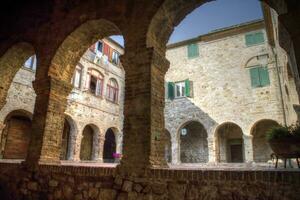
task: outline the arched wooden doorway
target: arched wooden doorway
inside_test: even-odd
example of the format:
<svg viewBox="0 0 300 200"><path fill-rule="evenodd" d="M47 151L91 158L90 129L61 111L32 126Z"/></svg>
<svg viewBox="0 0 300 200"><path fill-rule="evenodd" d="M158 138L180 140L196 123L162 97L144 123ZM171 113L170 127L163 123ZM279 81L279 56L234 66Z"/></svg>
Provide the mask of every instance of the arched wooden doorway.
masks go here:
<svg viewBox="0 0 300 200"><path fill-rule="evenodd" d="M103 162L109 163L113 163L115 162L114 153L116 153L116 141L114 129L110 128L106 131L105 138L103 154Z"/></svg>
<svg viewBox="0 0 300 200"><path fill-rule="evenodd" d="M12 112L6 117L5 122L6 125L3 131L2 137L1 140L1 154L4 159L25 159L27 155L27 152L30 139L31 127L31 114L26 111L21 110L17 110Z"/></svg>
<svg viewBox="0 0 300 200"><path fill-rule="evenodd" d="M80 152L80 160L92 160L93 150L93 142L94 132L93 128L89 125L87 125L84 129L83 131L81 143Z"/></svg>

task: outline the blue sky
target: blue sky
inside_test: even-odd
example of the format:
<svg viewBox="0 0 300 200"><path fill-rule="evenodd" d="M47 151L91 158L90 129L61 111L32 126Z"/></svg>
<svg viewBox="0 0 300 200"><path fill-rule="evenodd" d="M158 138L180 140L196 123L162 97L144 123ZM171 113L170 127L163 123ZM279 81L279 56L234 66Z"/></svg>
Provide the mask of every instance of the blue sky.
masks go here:
<svg viewBox="0 0 300 200"><path fill-rule="evenodd" d="M186 17L175 29L170 38L168 43L173 43L185 40L196 37L203 34L207 33L213 30L230 26L249 21L262 18L262 12L259 0L218 0L216 1L210 2L203 5L196 9L188 15ZM113 37L117 42L123 45L123 37Z"/></svg>

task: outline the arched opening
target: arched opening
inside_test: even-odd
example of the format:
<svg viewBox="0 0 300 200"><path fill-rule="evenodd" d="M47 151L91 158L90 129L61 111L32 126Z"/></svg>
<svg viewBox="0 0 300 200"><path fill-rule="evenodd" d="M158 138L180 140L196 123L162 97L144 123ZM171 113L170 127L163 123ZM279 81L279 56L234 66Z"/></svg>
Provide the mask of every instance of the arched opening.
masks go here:
<svg viewBox="0 0 300 200"><path fill-rule="evenodd" d="M272 151L267 141L266 136L267 131L273 127L279 125L276 121L267 119L264 119L259 121L254 124L251 130L251 134L253 137L252 141L253 147L253 157L255 162L266 162L271 159L271 157Z"/></svg>
<svg viewBox="0 0 300 200"><path fill-rule="evenodd" d="M215 135L216 133L217 158L218 162L229 163L240 163L244 162L244 150L243 137L243 133L241 129L238 125L228 122L230 123L224 123L220 125L217 129Z"/></svg>
<svg viewBox="0 0 300 200"><path fill-rule="evenodd" d="M103 153L103 162L108 163L113 163L115 162L116 146L116 139L114 130L111 128L110 128L106 131L105 136L104 146Z"/></svg>
<svg viewBox="0 0 300 200"><path fill-rule="evenodd" d="M118 103L119 95L119 87L117 81L115 79L111 78L110 80L109 78L109 81L107 85L107 96L109 101L116 103Z"/></svg>
<svg viewBox="0 0 300 200"><path fill-rule="evenodd" d="M91 125L86 125L84 129L82 135L80 150L80 160L92 160L93 158L94 145L93 144L93 139L95 136L94 130L93 129Z"/></svg>
<svg viewBox="0 0 300 200"><path fill-rule="evenodd" d="M16 74L22 66L27 67L32 67L36 68L36 57L31 55L34 55L34 48L31 44L23 42L14 45L4 53L4 54L0 59L0 64L1 68L0 69L0 80L1 84L0 93L0 109L4 105L6 98L8 90ZM35 59L27 59L30 58L32 57ZM27 61L30 60L31 62Z"/></svg>
<svg viewBox="0 0 300 200"><path fill-rule="evenodd" d="M192 121L187 123L179 130L180 138L180 159L182 163L204 163L208 162L208 146L207 133L204 127L200 122Z"/></svg>
<svg viewBox="0 0 300 200"><path fill-rule="evenodd" d="M166 139L165 144L165 158L168 163L171 163L172 161L172 147L171 136L168 130L165 130L165 135Z"/></svg>
<svg viewBox="0 0 300 200"><path fill-rule="evenodd" d="M12 112L6 117L5 122L5 127L2 134L1 143L1 152L2 158L7 159L25 159L27 155L27 152L30 139L31 135L31 119L32 115L28 112L23 110L17 110Z"/></svg>
<svg viewBox="0 0 300 200"><path fill-rule="evenodd" d="M67 160L69 156L68 153L70 146L70 137L71 127L67 119L65 119L64 124L64 126L62 138L62 143L61 154L60 159L63 160Z"/></svg>

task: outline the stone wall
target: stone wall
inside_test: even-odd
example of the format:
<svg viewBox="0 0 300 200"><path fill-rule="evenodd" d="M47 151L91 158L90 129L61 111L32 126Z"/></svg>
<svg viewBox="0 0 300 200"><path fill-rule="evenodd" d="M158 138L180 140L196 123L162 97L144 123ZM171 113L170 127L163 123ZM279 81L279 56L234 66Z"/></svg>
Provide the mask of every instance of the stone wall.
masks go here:
<svg viewBox="0 0 300 200"><path fill-rule="evenodd" d="M179 143L178 132L182 125L189 121L198 121L204 126L208 134L209 159L210 163L216 161L216 152L215 131L219 125L228 122L236 123L242 130L245 153L244 157L246 162L253 161L252 139L253 137L251 132L252 128L257 121L264 119L271 119L283 125L285 116L282 108L280 88L276 66L275 57L268 43L263 23L264 22L260 21L247 24L230 28L205 35L193 40L171 45L167 50L166 57L170 62L170 67L165 77L166 82L176 82L188 79L192 82L192 96L171 100L167 98L165 108L166 129L171 133L173 154L173 163L176 164L180 162L178 158L179 152ZM267 66L270 78L270 85L263 87L251 88L251 82L249 68L257 65ZM289 84L288 88L291 98L288 102L286 93L283 93L283 99L288 110L288 123L293 123L297 120L295 111L291 109L292 103L297 95L294 85ZM265 42L257 45L247 46L245 40L245 34L250 32L261 31L264 33ZM195 58L189 59L187 55L187 45L191 43L196 43L199 47L199 56ZM282 63L280 66L284 66L286 59L279 58ZM284 52L281 52L281 57L285 56ZM280 72L282 76L287 72ZM285 78L284 85L288 82Z"/></svg>
<svg viewBox="0 0 300 200"><path fill-rule="evenodd" d="M81 200L85 199L98 200L136 200L140 199L165 200L201 200L243 200L247 199L274 200L294 200L298 199L300 192L299 188L300 182L300 178L299 173L291 171L275 171L271 170L267 171L244 170L240 171L212 170L175 170L165 169L147 170L142 178L131 178L118 174L116 168L71 167L63 166L59 166L41 165L37 171L33 172L28 171L19 164L7 164L2 163L0 166L0 192L2 200L11 199L46 199L51 200L60 199Z"/></svg>
<svg viewBox="0 0 300 200"><path fill-rule="evenodd" d="M73 89L68 97L68 104L65 112L66 116L66 119L70 126L70 134L68 148L67 159L72 160L79 161L80 149L83 130L87 125L93 126L96 134L93 141L95 149L93 159L101 161L104 141L106 132L109 128L113 128L115 134L117 145L117 152L121 152L122 148L123 113L125 78L124 69L120 66L116 66L110 63L107 63L102 65L96 64L85 54L79 62L79 66L83 66L82 71L81 87ZM32 86L32 82L35 78L35 72L24 67L19 70L14 78L9 90L6 103L0 112L0 122L4 125L6 117L12 112L16 110L21 110L33 113L36 95ZM87 70L92 68L98 70L104 77L103 97L99 97L92 94L88 91L85 86L87 74ZM106 99L106 88L108 81L111 77L117 80L119 88L119 99L117 103L114 103Z"/></svg>

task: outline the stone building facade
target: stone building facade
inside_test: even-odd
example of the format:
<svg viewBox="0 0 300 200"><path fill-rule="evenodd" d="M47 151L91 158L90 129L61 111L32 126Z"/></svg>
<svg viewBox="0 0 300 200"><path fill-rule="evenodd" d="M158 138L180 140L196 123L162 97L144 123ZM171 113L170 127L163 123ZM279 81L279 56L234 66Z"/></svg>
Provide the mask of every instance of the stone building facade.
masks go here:
<svg viewBox="0 0 300 200"><path fill-rule="evenodd" d="M112 162L114 158L112 154L121 152L122 144L123 116L125 72L118 57L125 52L122 47L111 39L103 39L95 44L87 50L78 63L72 79L73 89L68 97L67 107L65 113L64 131L62 145L61 159L77 161L84 160L92 160L108 162ZM2 125L1 148L1 154L3 158L13 158L24 159L26 154L19 154L27 151L30 134L25 127L30 127L36 95L31 82L35 80L36 61L35 56L32 56L17 73L9 89L6 103L0 113L0 120ZM29 121L28 126L24 123Z"/></svg>
<svg viewBox="0 0 300 200"><path fill-rule="evenodd" d="M165 77L166 82L166 96L165 113L166 133L172 142L166 148L166 152L173 155L166 155L173 164L186 163L227 162L267 162L270 158L271 151L265 137L267 129L277 124L291 124L296 122L297 118L293 105L298 103L298 99L294 80L288 71L289 63L287 55L280 47L275 51L269 41L270 35L266 33L266 24L274 22L258 20L214 31L196 38L174 44L169 45L165 56L170 62L170 67Z"/></svg>

